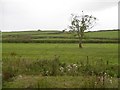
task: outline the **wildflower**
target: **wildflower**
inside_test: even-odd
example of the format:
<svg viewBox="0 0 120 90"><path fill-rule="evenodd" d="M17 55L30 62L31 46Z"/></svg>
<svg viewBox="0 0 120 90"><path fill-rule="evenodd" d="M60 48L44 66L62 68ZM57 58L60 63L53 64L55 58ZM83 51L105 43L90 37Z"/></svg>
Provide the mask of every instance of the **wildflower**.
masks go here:
<svg viewBox="0 0 120 90"><path fill-rule="evenodd" d="M78 67L77 65L76 68Z"/></svg>
<svg viewBox="0 0 120 90"><path fill-rule="evenodd" d="M100 76L97 78L100 79Z"/></svg>
<svg viewBox="0 0 120 90"><path fill-rule="evenodd" d="M72 68L71 65L68 65L69 68Z"/></svg>
<svg viewBox="0 0 120 90"><path fill-rule="evenodd" d="M70 69L67 70L70 71Z"/></svg>
<svg viewBox="0 0 120 90"><path fill-rule="evenodd" d="M77 68L78 67L77 64L73 64L73 67Z"/></svg>
<svg viewBox="0 0 120 90"><path fill-rule="evenodd" d="M49 71L46 71L47 74Z"/></svg>
<svg viewBox="0 0 120 90"><path fill-rule="evenodd" d="M71 65L69 65L65 68L71 69L72 68Z"/></svg>
<svg viewBox="0 0 120 90"><path fill-rule="evenodd" d="M22 75L17 76L20 78L22 78Z"/></svg>
<svg viewBox="0 0 120 90"><path fill-rule="evenodd" d="M107 73L104 73L105 76Z"/></svg>
<svg viewBox="0 0 120 90"><path fill-rule="evenodd" d="M46 70L45 75L48 75L49 73L49 71L47 71Z"/></svg>
<svg viewBox="0 0 120 90"><path fill-rule="evenodd" d="M112 80L111 79L109 80L112 85Z"/></svg>
<svg viewBox="0 0 120 90"><path fill-rule="evenodd" d="M77 66L75 65L77 64L73 64L73 67Z"/></svg>
<svg viewBox="0 0 120 90"><path fill-rule="evenodd" d="M64 70L64 68L62 67L60 67L60 71L63 72Z"/></svg>
<svg viewBox="0 0 120 90"><path fill-rule="evenodd" d="M97 82L95 82L95 85L97 85Z"/></svg>

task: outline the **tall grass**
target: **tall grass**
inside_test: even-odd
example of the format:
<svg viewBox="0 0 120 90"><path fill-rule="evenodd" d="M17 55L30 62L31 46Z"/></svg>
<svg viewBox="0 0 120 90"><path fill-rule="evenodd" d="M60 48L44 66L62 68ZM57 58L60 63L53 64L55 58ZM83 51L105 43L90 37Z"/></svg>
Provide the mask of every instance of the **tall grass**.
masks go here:
<svg viewBox="0 0 120 90"><path fill-rule="evenodd" d="M16 54L11 53L11 59L9 58L3 58L5 59L3 63L3 83L7 82L5 81L9 81L13 80L14 77L21 75L33 75L50 76L82 76L89 76L96 77L95 81L94 79L95 86L93 87L104 87L108 84L106 83L113 83L111 79L110 79L111 77L118 78L118 65L110 65L108 61L104 62L102 60L93 64L89 63L89 57L87 56L86 62L82 62L82 61L75 63L71 63L71 64L60 62L59 56L55 56L54 59L50 60L30 60L26 58L18 57L17 58ZM91 83L94 81L90 81L90 86L91 88ZM100 86L101 85L103 86Z"/></svg>
<svg viewBox="0 0 120 90"><path fill-rule="evenodd" d="M89 75L100 75L102 73L106 73L111 76L114 77L119 77L118 74L118 65L109 65L107 60L105 64L105 62L101 60L100 62L90 63L89 64L89 59L87 58L86 62L82 62L82 61L75 63L71 63L71 64L60 62L59 57L57 56L52 60L30 60L26 58L18 57L14 54L15 55L11 54L12 56L12 58L4 58L4 61L3 66L4 64L3 71L3 81L13 77L20 74L33 75L51 76L68 75L73 76L86 75L84 74Z"/></svg>

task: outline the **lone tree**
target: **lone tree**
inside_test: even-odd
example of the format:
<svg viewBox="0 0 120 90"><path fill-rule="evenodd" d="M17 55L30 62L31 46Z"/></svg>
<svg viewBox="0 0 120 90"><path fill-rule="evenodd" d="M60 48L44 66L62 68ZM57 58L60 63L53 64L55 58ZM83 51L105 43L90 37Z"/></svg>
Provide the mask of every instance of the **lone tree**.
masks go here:
<svg viewBox="0 0 120 90"><path fill-rule="evenodd" d="M79 39L79 48L82 48L82 40L84 35L84 31L92 28L96 22L96 17L95 17L91 15L90 16L88 15L84 15L83 11L82 10L82 15L80 16L76 16L78 15L71 14L72 16L71 22L71 26L69 26L71 30L72 29L75 33L76 32Z"/></svg>

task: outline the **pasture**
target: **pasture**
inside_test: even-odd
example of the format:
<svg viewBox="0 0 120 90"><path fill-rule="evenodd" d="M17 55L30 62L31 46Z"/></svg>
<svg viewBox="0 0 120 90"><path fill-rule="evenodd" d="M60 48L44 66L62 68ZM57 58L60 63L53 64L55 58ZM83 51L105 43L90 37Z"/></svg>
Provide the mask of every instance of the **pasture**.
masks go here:
<svg viewBox="0 0 120 90"><path fill-rule="evenodd" d="M82 49L78 48L78 43L77 45L78 40L76 35L74 34L69 32L51 31L31 31L27 32L3 32L2 54L3 66L3 88L117 88L118 86L118 77L119 79L118 70L118 31L92 32L86 32L85 35L83 42L83 47Z"/></svg>
<svg viewBox="0 0 120 90"><path fill-rule="evenodd" d="M23 32L3 32L2 37L2 42L5 43L78 43L78 38L76 34L71 32L54 31L53 31L27 31ZM117 43L119 42L118 37L118 33L119 31L117 30L115 31L107 31L91 32L86 32L84 37L83 40L84 43Z"/></svg>
<svg viewBox="0 0 120 90"><path fill-rule="evenodd" d="M69 63L69 62L72 63L82 60L86 60L87 55L88 56L90 60L100 60L98 59L108 60L112 63L117 63L118 57L118 45L116 44L83 44L83 49L79 49L78 46L78 44L46 44L30 43L3 43L3 54L2 52L3 58L6 57L4 58L9 57L11 57L11 53L15 53L16 55L16 56L20 57L20 56L29 58L34 60L39 59L50 59L54 58L55 55L60 56L60 59L61 61Z"/></svg>

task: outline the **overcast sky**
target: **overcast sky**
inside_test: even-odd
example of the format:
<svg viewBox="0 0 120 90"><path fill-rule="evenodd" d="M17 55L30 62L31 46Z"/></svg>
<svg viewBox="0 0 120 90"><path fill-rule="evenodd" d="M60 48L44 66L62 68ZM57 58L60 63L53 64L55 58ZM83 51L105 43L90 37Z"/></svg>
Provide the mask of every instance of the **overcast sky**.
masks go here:
<svg viewBox="0 0 120 90"><path fill-rule="evenodd" d="M35 30L39 29L44 30L62 30L69 27L67 26L70 25L70 21L71 13L79 15L81 15L82 10L83 10L85 15L86 14L92 15L98 18L97 24L95 26L92 30L111 29L117 29L118 27L118 1L120 0L0 0L0 28L2 31L6 31L25 30Z"/></svg>

